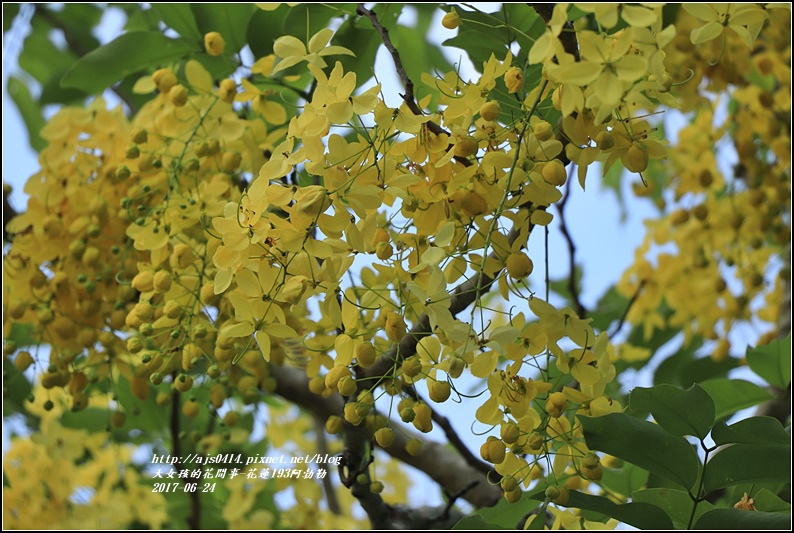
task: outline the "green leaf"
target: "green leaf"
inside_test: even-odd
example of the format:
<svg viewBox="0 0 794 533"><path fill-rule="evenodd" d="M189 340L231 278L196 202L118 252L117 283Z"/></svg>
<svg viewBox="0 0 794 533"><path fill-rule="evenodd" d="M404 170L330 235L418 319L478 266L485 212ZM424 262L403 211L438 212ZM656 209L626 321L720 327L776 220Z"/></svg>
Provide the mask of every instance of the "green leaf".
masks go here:
<svg viewBox="0 0 794 533"><path fill-rule="evenodd" d="M276 38L283 35L282 27L284 18L290 8L285 4L281 4L278 8L273 11L265 11L257 8L250 18L246 33L247 41L252 52L256 58L261 58L273 53L273 44Z"/></svg>
<svg viewBox="0 0 794 533"><path fill-rule="evenodd" d="M96 49L101 44L92 31L99 25L105 10L94 4L86 3L64 3L62 9L48 9L50 18L57 22L52 25L63 30L68 46L75 54L82 56Z"/></svg>
<svg viewBox="0 0 794 533"><path fill-rule="evenodd" d="M714 490L720 488L748 482L755 483L785 481L789 480L791 476L791 444L754 444L737 443L722 449L711 458L706 466L704 477L704 488L708 494Z"/></svg>
<svg viewBox="0 0 794 533"><path fill-rule="evenodd" d="M686 387L694 383L700 383L707 380L717 378L727 377L729 371L740 366L740 360L733 357L727 357L720 361L715 361L709 356L704 357L697 357L682 367L682 386Z"/></svg>
<svg viewBox="0 0 794 533"><path fill-rule="evenodd" d="M620 469L606 468L600 485L616 494L628 497L635 491L645 486L649 477L649 472L628 462Z"/></svg>
<svg viewBox="0 0 794 533"><path fill-rule="evenodd" d="M98 407L89 407L77 412L69 411L65 411L60 419L62 426L74 429L82 429L92 433L105 432L110 422L110 410Z"/></svg>
<svg viewBox="0 0 794 533"><path fill-rule="evenodd" d="M633 492L632 497L633 501L651 504L663 510L671 519L676 529L687 529L689 525L689 521L694 503L687 492L681 490L665 488L654 488L652 489L640 490ZM712 504L706 501L699 502L695 515L695 519L715 507Z"/></svg>
<svg viewBox="0 0 794 533"><path fill-rule="evenodd" d="M712 398L716 407L715 419L724 418L742 409L752 407L770 399L772 395L764 388L744 380L721 378L703 382L701 385Z"/></svg>
<svg viewBox="0 0 794 533"><path fill-rule="evenodd" d="M220 33L225 42L225 48L224 55L229 55L237 52L245 46L247 31L251 17L257 8L253 4L239 3L191 3L190 5L201 35L201 47L203 51L203 35L212 31Z"/></svg>
<svg viewBox="0 0 794 533"><path fill-rule="evenodd" d="M726 508L712 510L702 516L694 525L694 529L699 530L790 530L791 524L791 516L787 514L775 513L768 513L756 511L748 511Z"/></svg>
<svg viewBox="0 0 794 533"><path fill-rule="evenodd" d="M485 521L482 516L474 514L476 515L468 516L462 519L452 527L452 530L496 530L507 529L507 528L503 528L495 524L491 523ZM516 528L508 528L512 529Z"/></svg>
<svg viewBox="0 0 794 533"><path fill-rule="evenodd" d="M7 84L7 91L18 109L28 132L29 143L33 149L39 152L45 148L47 144L40 136L40 132L45 123L39 106L33 99L27 86L19 79L13 76L9 76Z"/></svg>
<svg viewBox="0 0 794 533"><path fill-rule="evenodd" d="M515 529L519 523L527 515L527 508L519 502L513 503L507 502L504 498L500 498L499 502L495 505L491 507L485 507L475 511L474 515L482 517L483 521L488 523L495 524L498 529ZM545 497L544 491L540 491L535 494L523 494L520 501L542 501Z"/></svg>
<svg viewBox="0 0 794 533"><path fill-rule="evenodd" d="M78 60L61 79L62 87L73 87L84 91L89 94L94 94L103 90L125 77L147 67L152 68L188 55L193 49L183 41L171 39L158 32L137 31L124 34L113 41L95 50Z"/></svg>
<svg viewBox="0 0 794 533"><path fill-rule="evenodd" d="M503 9L490 13L457 9L461 22L457 35L443 42L444 46L456 47L466 51L478 72L482 72L482 65L494 54L498 59L503 60L511 43L517 42L520 50L515 56L515 64L520 65L524 63L535 38L539 37L545 29L545 24L536 11L524 4L506 4Z"/></svg>
<svg viewBox="0 0 794 533"><path fill-rule="evenodd" d="M662 361L659 365L654 374L654 384L661 384L666 383L684 388L688 388L695 383L685 375L685 370L695 359L695 355L697 351L702 345L702 339L696 336L687 346L683 346L677 349L675 353ZM654 333L654 338L658 334L667 336L668 329L663 333L658 331ZM662 345L654 347L652 339L650 348L655 351ZM666 344L670 338L664 341Z"/></svg>
<svg viewBox="0 0 794 533"><path fill-rule="evenodd" d="M759 444L790 444L790 437L779 420L772 417L760 416L754 416L735 423L729 426L722 420L716 423L712 431L712 438L716 445L720 445L732 443Z"/></svg>
<svg viewBox="0 0 794 533"><path fill-rule="evenodd" d="M746 355L747 363L753 371L772 385L781 389L785 389L791 383L791 338L789 334L784 340L775 340L767 345L754 348L748 350Z"/></svg>
<svg viewBox="0 0 794 533"><path fill-rule="evenodd" d="M32 386L24 374L17 369L13 364L5 364L3 370L3 413L5 418L14 414L21 414L27 416L31 416L25 406L25 404L32 391Z"/></svg>
<svg viewBox="0 0 794 533"><path fill-rule="evenodd" d="M11 28L13 24L14 20L20 9L21 4L17 3L3 3L2 6L3 31L4 33L8 32Z"/></svg>
<svg viewBox="0 0 794 533"><path fill-rule="evenodd" d="M578 417L582 424L587 445L591 449L605 452L673 481L687 489L692 488L696 482L700 465L696 452L685 438L671 435L658 425L631 417L622 413L612 413L605 416L592 418L583 416Z"/></svg>
<svg viewBox="0 0 794 533"><path fill-rule="evenodd" d="M319 31L327 26L332 17L343 14L340 11L329 5L317 3L301 3L291 7L285 16L281 28L281 35L292 35L303 41L306 45L309 39Z"/></svg>
<svg viewBox="0 0 794 533"><path fill-rule="evenodd" d="M69 68L65 68L56 73L43 85L39 101L40 105L55 104L62 104L81 103L88 95L82 91L72 88L65 88L60 85L60 80Z"/></svg>
<svg viewBox="0 0 794 533"><path fill-rule="evenodd" d="M604 497L591 495L572 490L566 506L599 513L640 529L648 529L653 530L657 529L668 530L673 528L672 522L665 512L653 505L645 503L635 503L617 504Z"/></svg>
<svg viewBox="0 0 794 533"><path fill-rule="evenodd" d="M10 331L5 337L7 341L12 341L16 344L17 348L22 348L27 347L36 346L40 343L36 339L36 329L33 324L28 323L12 322Z"/></svg>
<svg viewBox="0 0 794 533"><path fill-rule="evenodd" d="M671 434L681 436L692 435L702 439L707 436L714 421L715 411L715 406L714 402L705 390L698 385L694 385L686 391L670 385L663 384L648 388L635 388L630 395L629 406L630 410L646 411L651 413L657 423Z"/></svg>
<svg viewBox="0 0 794 533"><path fill-rule="evenodd" d="M754 507L759 511L770 512L791 513L791 503L783 500L775 494L767 489L763 488L753 495Z"/></svg>
<svg viewBox="0 0 794 533"><path fill-rule="evenodd" d="M31 21L31 32L25 40L24 45L18 59L20 67L28 73L40 83L44 85L55 77L60 75L79 58L68 49L62 50L55 45L50 38L50 34L53 30L51 25L39 18L34 17Z"/></svg>
<svg viewBox="0 0 794 533"><path fill-rule="evenodd" d="M150 440L165 431L168 426L168 417L170 413L170 404L166 407L158 406L155 401L156 388L152 387L146 401L142 402L132 393L130 382L122 376L118 377L114 391L117 395L119 403L128 414L126 425L139 429L143 432L149 433L148 438Z"/></svg>
<svg viewBox="0 0 794 533"><path fill-rule="evenodd" d="M199 29L193 12L189 3L153 3L152 8L159 16L165 25L177 32L182 37L201 40L203 36Z"/></svg>

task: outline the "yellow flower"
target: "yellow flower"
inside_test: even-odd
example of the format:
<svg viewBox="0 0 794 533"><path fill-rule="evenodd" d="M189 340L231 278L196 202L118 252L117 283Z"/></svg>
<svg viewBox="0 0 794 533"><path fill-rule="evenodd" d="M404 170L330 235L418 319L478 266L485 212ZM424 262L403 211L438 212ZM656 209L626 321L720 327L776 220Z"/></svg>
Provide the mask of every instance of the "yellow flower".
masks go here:
<svg viewBox="0 0 794 533"><path fill-rule="evenodd" d="M223 38L220 33L216 32L210 32L205 35L204 40L205 48L208 54L212 56L219 56L224 52L225 42Z"/></svg>
<svg viewBox="0 0 794 533"><path fill-rule="evenodd" d="M248 80L244 78L240 81L245 91L238 93L234 101L241 102L251 101L252 109L263 117L272 124L282 124L287 120L287 115L283 106L269 98L277 93L267 90L261 90Z"/></svg>
<svg viewBox="0 0 794 533"><path fill-rule="evenodd" d="M504 74L504 81L507 88L510 94L516 93L523 87L524 83L524 79L522 70L516 67L512 67Z"/></svg>
<svg viewBox="0 0 794 533"><path fill-rule="evenodd" d="M324 56L344 54L356 57L351 50L341 46L327 46L334 33L331 29L325 28L310 38L308 45L308 53L306 45L294 36L286 35L278 38L274 43L274 51L281 60L273 70L273 74L304 61L320 68L326 67L327 63L323 60Z"/></svg>

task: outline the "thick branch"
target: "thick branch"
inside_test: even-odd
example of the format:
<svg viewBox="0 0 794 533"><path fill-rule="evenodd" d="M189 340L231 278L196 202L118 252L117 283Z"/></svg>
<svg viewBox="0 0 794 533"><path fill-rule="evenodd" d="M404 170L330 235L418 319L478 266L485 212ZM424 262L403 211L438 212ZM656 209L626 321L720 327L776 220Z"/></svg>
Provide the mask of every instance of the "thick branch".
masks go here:
<svg viewBox="0 0 794 533"><path fill-rule="evenodd" d="M425 473L449 493L457 493L474 481L478 481L477 485L465 493L462 497L476 507L486 507L494 505L501 495L500 487L489 484L485 474L478 469L473 468L464 458L439 443L428 441L420 434L401 427L396 433L394 442L385 451L396 459ZM314 395L308 388L308 379L302 370L290 367L279 367L273 366L270 374L276 379L277 387L275 392L287 400L303 408L324 420L333 415L342 415L344 402L341 396L334 394L327 398ZM409 455L404 447L411 438L418 438L422 443L422 452L416 456Z"/></svg>

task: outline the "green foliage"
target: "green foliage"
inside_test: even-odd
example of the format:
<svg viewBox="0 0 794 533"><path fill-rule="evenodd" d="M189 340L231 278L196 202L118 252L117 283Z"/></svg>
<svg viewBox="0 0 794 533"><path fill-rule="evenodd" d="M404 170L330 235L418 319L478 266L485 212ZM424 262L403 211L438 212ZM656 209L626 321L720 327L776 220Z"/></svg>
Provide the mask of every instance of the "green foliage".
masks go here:
<svg viewBox="0 0 794 533"><path fill-rule="evenodd" d="M617 504L605 497L592 495L576 491L571 491L568 506L574 507L593 512L615 519L640 529L663 530L672 528L672 522L663 509L648 503L640 502Z"/></svg>
<svg viewBox="0 0 794 533"><path fill-rule="evenodd" d="M631 392L629 406L632 411L650 412L658 424L670 434L678 436L692 435L701 439L705 438L714 422L715 410L714 402L702 387L696 385L685 391L669 385L659 385L652 388L636 388Z"/></svg>
<svg viewBox="0 0 794 533"><path fill-rule="evenodd" d="M684 181L680 169L687 158L672 163L658 154L639 166L632 148L647 160L652 145L668 134L661 123L648 124L641 117L622 115L663 102L678 101L678 86L681 93L696 92L701 103L707 100L696 89L709 86L715 73L691 71L688 75L697 78L691 87L676 79L661 88L662 79L611 76L622 58L574 61L559 50L556 58L530 62L530 50L549 37L549 24L529 4L505 4L490 13L464 4L457 10L461 22L456 34L445 33L442 45L432 45L424 37L434 31L452 31L431 27L441 8L435 4L410 5L418 15L413 26L398 22L409 4L383 4L372 8L402 57L405 72L397 72L415 83L415 101L430 96L422 121L432 116L433 123L410 123L416 116L401 116L406 131L394 125L400 113L379 102L372 128L353 113L351 119L346 114L347 105L367 106L355 101L373 75L376 57L387 35L357 10L357 4L286 4L265 11L251 4L153 4L112 6L126 14L125 33L103 46L95 36L105 8L90 4L29 5L33 13L18 65L23 72L8 78L9 93L29 132L30 146L41 152L47 145L39 134L45 124L43 106L51 104L75 104L83 107L87 97L110 90L128 104L129 111L134 115L154 93L144 95L135 82L151 88L150 74L167 67L189 88L190 95L201 94L212 100L209 110L220 101L220 81L233 81L231 94L224 99L228 114L213 116L214 124L204 120L211 116L207 109L186 134L181 129L181 115L162 94L157 96L173 115L148 116L154 126L159 120L174 128L174 138L162 134L157 149L146 147L146 141L130 143L127 158L119 163L137 175L125 177L120 168L103 169L104 159L121 155L97 152L80 191L105 179L109 189L127 180L122 193L107 195L113 200L95 208L86 219L71 220L69 199L78 188L67 188L68 179L51 191L57 203L31 202L31 218L46 213L46 224L34 219L18 231L72 241L67 251L32 266L38 274L46 273L35 289L53 289L27 307L16 308L19 314L7 322L6 339L9 354L28 346L52 345L52 354L38 354L35 368L41 382L45 372L51 380L65 381L46 390L28 379L13 363L22 364L11 356L4 367L4 417L19 415L33 429L56 424L94 442L107 431L111 443L148 446L158 453L178 450L191 454L213 448L217 453L239 453L244 460L270 450L273 442L286 439L249 437L257 426L261 409L268 413L268 427L293 432L292 440L318 437L322 426L299 430L287 425L307 413L294 409L286 424L277 417L288 411L289 401L280 398L304 394L307 386L314 396L300 405L308 411L328 398L349 403L352 396L315 380L334 368L344 346L371 341L381 359L394 366L369 376L363 365L349 356L341 366L352 366L351 381L392 383L386 391L407 408L407 393L424 394L416 385L422 378L454 384L453 363L479 379L494 401L478 410L497 431L519 419L520 410L529 405L538 421L527 417L516 438L494 443L496 451L482 454L489 461L507 451L510 461L477 464L477 459L466 458L466 466L488 471L487 480L504 476L505 465L516 466L525 477L520 481L527 487L489 507L479 501L481 507L455 525L454 529L543 529L549 519L560 518L561 506L577 511L578 527L587 521L616 521L641 529L783 529L790 523L791 430L772 417L752 416L730 423L731 415L783 395L791 385L791 336L746 350L747 367L771 387L736 378L732 372L744 363L736 354L703 353L718 330L732 328L731 320L740 318L703 316L704 327L687 314L686 294L666 294L667 287L656 285L662 277L651 265L644 274L641 268L626 275L620 283L614 284L585 316L534 307L535 316L526 319L526 331L513 335L511 326L501 331L509 341L502 344L489 329L492 316L513 320L517 313L499 309L509 295L518 296L522 304L537 297L525 291L528 286L503 276L499 286L503 300L462 284L453 288L446 278L456 273L445 269L459 259L465 271L460 281L471 284L474 271L498 278L506 251L516 253L527 248L525 243L506 237L510 229L517 230L531 194L541 195L540 185L559 194L542 172L552 161L526 153L529 138L539 145L541 139L560 151L559 162L585 161L584 152L601 150L595 139L598 133L616 137L626 129L621 151L599 153L600 163L611 160L601 182L617 194L624 214L628 199L623 194L626 179L631 179L637 195L651 200L659 217L665 216L667 201L685 204L718 199L724 202L728 193L738 183L739 194L746 190L762 193L751 205L760 212L784 188L762 187L747 178L744 183L733 182L716 194L700 178L668 195L675 188L671 181ZM115 245L125 244L115 279L133 279L136 274L161 268L169 278L179 279L176 272L197 286L184 290L188 298L206 313L212 342L196 349L195 359L177 360L196 325L178 309L180 327L160 327L176 342L165 351L167 371L152 380L152 373L122 342L147 330L126 321L137 317L131 310L145 291L136 289L129 298L111 292L100 304L112 309L79 349L86 349L78 358L69 358L75 351L56 349L59 340L76 344L74 329L84 326L60 310L58 318L66 318L56 340L48 329L55 319L53 314L34 326L39 312L55 309L62 265L74 266L82 280L76 291L86 297L86 272L100 262L84 259L85 238L90 246L101 246L111 233L104 234L108 213L127 224L113 237ZM672 233L677 226L688 227L688 237L678 243L685 266L668 277L720 278L723 265L732 267L741 260L729 255L734 248L752 250L785 239L785 230L776 231L785 222L786 204L784 202L770 223L765 217L747 222L742 218L735 226L715 218L717 203L712 202L700 218L688 206L686 222L656 226L655 244L664 245L665 232ZM217 493L165 493L167 526L176 530L199 526L205 529L226 529L236 526L295 527L294 517L282 514L276 500L284 488L272 479L259 485L256 493L219 483ZM308 124L300 122L321 80L305 67L307 62L321 70L323 53L312 51L293 55L293 66L272 76L251 71L253 65L245 64L249 50L256 59L273 59L276 63L283 58L266 57L274 53L274 41L290 35L305 43L328 26L335 29L328 44L355 52L355 56L332 52L323 71L326 76L338 61L342 72L356 74L349 93L338 96L336 86L324 86L318 91L326 103L317 104L316 115ZM651 6L625 5L592 12L587 5L572 6L564 13L568 22L577 21L577 34L587 27L604 47L582 44L582 51L606 53L620 35L648 30L650 23L632 29L631 17L649 16ZM778 73L759 59L766 44L756 46L757 56L745 61L746 70L727 80L717 79L714 85L734 86L744 81L764 96L731 97L729 113L760 113L755 105L784 116L782 98L767 93L783 90ZM593 334L622 331L613 339L597 338L616 343L622 335L630 348L647 349L657 365L651 387L638 387L626 395L615 378L627 369L642 369L648 360L622 360L600 340L593 344ZM468 331L410 331L424 311L428 315L442 312L431 306L477 292ZM229 257L242 264L243 277L229 272L225 289L210 286L214 275L219 279L211 250L203 247L200 259L194 258L192 249L186 263L190 273L171 254L176 244L206 245L206 233L227 231L221 237ZM467 57L481 74L492 57L491 69L505 68L488 83L477 87L476 80L461 79L452 94L442 94L443 78L460 71L460 61L449 59L445 52ZM405 380L405 370L400 365L407 342L425 335L439 345L430 361L422 359L417 380ZM414 246L410 241L422 242L415 246L417 260L396 268L397 260L390 258L361 276L362 281L352 291L344 291L354 258L392 256L391 244L407 259ZM758 247L742 241L742 232L730 233L735 241L728 252L705 240L696 253L682 248L717 227L721 233L750 227L764 228ZM554 279L543 288L554 291L573 308L585 278L585 264L577 265L566 277ZM606 107L612 95L597 90L600 79L614 77L615 86L635 91L631 105L614 105L596 125L592 113ZM350 418L344 426L344 453L350 454L350 442L358 439L365 469L358 475L375 480L375 467L369 470L369 459L377 457L368 434L354 435ZM200 231L171 234L173 220L181 220L168 209L188 209L200 202L192 217L203 217ZM751 293L746 283L741 297L724 287L725 297L714 302L714 310L735 306L742 320L752 311L741 301L763 292ZM356 188L353 161L372 150L377 153L361 175L373 170L372 182ZM757 136L738 143L746 152L758 152L771 161L770 139ZM244 370L241 360L254 344L252 330L273 345L261 362L256 350ZM321 303L323 318L298 316L297 308L309 309L308 296L320 296L319 289L330 291ZM146 226L149 242L159 239L161 217L172 217L163 227L174 242L157 247L131 236ZM565 503L552 503L546 496L545 487L562 487L564 483L586 481L571 490ZM402 222L414 216L424 216L444 229L448 238L441 240L431 227L426 235L414 235L427 229ZM250 192L263 164L271 167L283 156L285 168L280 174L273 169L263 180L270 189ZM488 157L510 153L506 161L495 160L499 169L479 168L469 182L454 182ZM275 369L312 370L301 377L315 382L279 382L271 373ZM581 100L586 111L568 112L564 128L560 100L566 91ZM208 55L203 38L209 32L219 32L226 44L220 55ZM99 451L57 441L57 450L83 450L74 467L83 467ZM655 11L664 20L652 35L668 24L676 24L683 11L671 4ZM477 102L446 122L440 102ZM441 298L426 287L423 268L438 267ZM752 268L744 272L737 267L737 278L766 281L759 273L767 266L748 260ZM191 60L206 68L204 87L190 86ZM12 29L11 22L20 14L20 4L3 4L4 32ZM250 216L258 222L247 222L248 228L237 218L237 223L213 225L225 217L237 217L236 209L251 209ZM511 94L503 74L508 70L520 70L524 84ZM262 273L279 263L279 280L264 284L273 288L273 295L258 286L266 276ZM182 371L197 385L187 392L176 392L173 382ZM391 302L389 282L377 277L394 271L409 277L403 280L394 274L398 304ZM501 107L496 120L486 120L482 102L495 100ZM261 251L239 254L262 226ZM735 28L726 16L720 28L723 52ZM222 376L209 377L204 359L217 368L221 357L229 355ZM327 176L318 174L336 168L340 172L336 191L326 190ZM254 509L262 514L233 516L235 498L245 499L246 510ZM416 135L413 143L402 145L396 158L381 147ZM254 316L253 302L281 312L277 317ZM649 43L631 43L632 59L644 58ZM222 415L228 409L240 415L233 427L225 427ZM773 172L753 158L752 173L762 177ZM206 175L192 169L188 185L179 182L179 174L187 168L210 170ZM442 310L447 324L460 324L459 311ZM522 376L515 369L532 360L533 379ZM229 286L238 299L209 304L205 300L229 297L222 294ZM263 111L269 103L286 116L275 121ZM296 493L294 499L305 508L319 498ZM103 405L88 405L91 393L113 399ZM274 253L273 242L292 239L289 250ZM364 297L388 303L383 309L361 305ZM164 346L157 337L146 339L146 352ZM95 273L90 283L106 283L110 270ZM329 132L345 157L331 156ZM564 73L587 82L569 84L555 77ZM740 498L747 506L752 498L756 511L733 508ZM639 176L627 176L627 161L642 169ZM224 339L230 346L219 348L222 332L246 333ZM310 219L297 230L289 225L302 214ZM129 474L144 475L142 465L127 464ZM183 412L186 401L200 406L198 413ZM362 483L356 483L352 492L363 504ZM674 354L658 362L661 353L680 343ZM553 398L560 412L552 416L546 402ZM318 151L322 157L310 162L302 153ZM560 440L551 436L552 427L566 429ZM385 241L371 242L376 229L385 233ZM744 201L731 197L735 217ZM638 303L648 293L660 296L651 303ZM332 106L334 115L347 117L337 123L326 116ZM641 122L649 129L636 134L630 129ZM641 305L643 318L630 317L635 306ZM543 347L530 353L525 350L539 339ZM585 459L598 464L585 476ZM671 69L676 59L672 45L667 58ZM465 155L464 141L475 144L471 155ZM492 195L496 183L506 195L499 198ZM241 379L249 379L246 390L234 388ZM291 269L308 268L308 275L296 276ZM534 133L533 126L545 120L543 133ZM333 254L350 254L350 263L344 263ZM183 205L175 208L171 201L179 194ZM327 201L334 204L334 215L326 214ZM162 251L158 265L152 265L155 251ZM255 289L241 295L246 280ZM314 132L301 137L293 132L300 129ZM540 437L541 447L530 445L530 439ZM288 280L292 283L290 297L284 298ZM77 144L87 132L76 129ZM394 420L391 404L388 412L377 412ZM512 61L501 66L505 57L512 50ZM370 431L374 416L361 426ZM242 198L235 188L249 186ZM202 187L217 185L218 195ZM56 400L59 414L48 413ZM29 273L26 260L17 270ZM135 527L150 527L152 524L135 521ZM322 342L332 348L318 348L312 342ZM747 171L744 159L735 169ZM68 120L93 122L83 116ZM261 261L264 266L259 272L253 262ZM494 211L478 205L499 205ZM249 311L244 325L241 309ZM693 112L693 123L704 115ZM398 310L386 316L386 306ZM95 374L89 382L83 370ZM421 188L428 183L434 187L430 192ZM789 139L782 131L776 141ZM432 142L441 140L431 155ZM134 480L145 492L150 487ZM673 256L660 254L662 263ZM606 18L614 10L614 24ZM598 81L587 74L598 71ZM311 327L300 321L312 318ZM285 357L296 365L283 365ZM584 490L601 491L600 494L587 494ZM391 195L381 204L381 194ZM704 58L710 50L698 50ZM164 175L165 185L155 181ZM161 155L171 159L163 165ZM552 333L558 336L545 344Z"/></svg>
<svg viewBox="0 0 794 533"><path fill-rule="evenodd" d="M184 56L191 51L191 46L183 41L171 39L158 32L128 32L109 43L89 53L78 60L64 75L61 81L62 86L77 88L89 94L94 94L101 91L125 77L135 73L148 66L167 63Z"/></svg>
<svg viewBox="0 0 794 533"><path fill-rule="evenodd" d="M785 389L791 382L791 336L789 335L783 340L776 340L767 345L754 348L748 350L746 356L748 364L753 371L772 385L781 389Z"/></svg>
<svg viewBox="0 0 794 533"><path fill-rule="evenodd" d="M578 417L583 427L585 438L589 447L615 456L672 481L687 489L694 487L699 471L699 462L695 451L686 439L668 433L660 426L619 413L614 413L596 418Z"/></svg>

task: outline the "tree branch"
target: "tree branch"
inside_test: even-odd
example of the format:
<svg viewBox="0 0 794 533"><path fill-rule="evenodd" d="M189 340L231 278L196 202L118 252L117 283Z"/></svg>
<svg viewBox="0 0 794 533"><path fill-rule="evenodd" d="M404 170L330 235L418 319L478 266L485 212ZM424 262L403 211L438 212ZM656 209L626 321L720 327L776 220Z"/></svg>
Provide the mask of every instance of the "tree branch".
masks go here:
<svg viewBox="0 0 794 533"><path fill-rule="evenodd" d="M416 353L416 346L421 339L432 334L429 316L425 312L400 342L392 346L389 350L379 357L373 365L367 368L359 382L361 388L372 389L387 376L391 376L394 370L404 359ZM454 289L449 310L453 318L468 307L488 291L496 278L488 276L481 272L477 272L474 276ZM511 245L517 239L521 232L519 228L513 228L508 236L508 241ZM493 252L489 255L489 259L498 259L497 254ZM534 225L530 224L527 234L531 234Z"/></svg>
<svg viewBox="0 0 794 533"><path fill-rule="evenodd" d="M470 466L480 471L487 476L498 479L500 477L494 470L492 466L482 461L471 452L459 436L451 424L448 418L432 408L432 404L423 400L412 386L407 386L402 389L414 400L420 400L431 408L431 419L441 428L448 440Z"/></svg>
<svg viewBox="0 0 794 533"><path fill-rule="evenodd" d="M404 67L399 53L392 43L387 29L381 25L375 13L364 6L364 4L358 4L356 11L359 15L367 17L371 22L376 31L380 34L386 48L390 54L394 62L396 71L405 88L405 94L401 95L408 108L416 115L425 115L419 107L415 100L413 83L407 74ZM429 130L438 136L443 133L448 135L450 133L431 121L427 123Z"/></svg>
<svg viewBox="0 0 794 533"><path fill-rule="evenodd" d="M571 193L571 187L574 165L570 165L568 169L568 174L565 193L557 205L560 217L560 229L568 246L569 256L569 269L568 288L579 318L584 318L586 314L586 310L581 301L576 282L576 267L575 258L576 250L575 245L566 224L564 213L565 206Z"/></svg>
<svg viewBox="0 0 794 533"><path fill-rule="evenodd" d="M442 444L426 440L423 435L406 428L400 428L395 434L395 440L385 451L394 458L423 472L450 493L456 493L474 481L479 481L475 487L464 494L463 498L476 507L486 507L494 505L501 495L501 489L497 486L489 484L487 476L481 471L472 467L464 458L448 449ZM332 415L342 415L344 402L341 396L336 393L325 399L312 393L308 387L309 380L303 371L298 368L271 366L271 374L277 382L276 394L314 414L323 420ZM415 438L422 442L422 452L416 456L409 455L405 448L408 441Z"/></svg>
<svg viewBox="0 0 794 533"><path fill-rule="evenodd" d="M627 318L628 314L641 293L643 289L646 282L642 280L628 303L624 312L614 330L610 333L607 334L610 339L620 331L625 323Z"/></svg>

